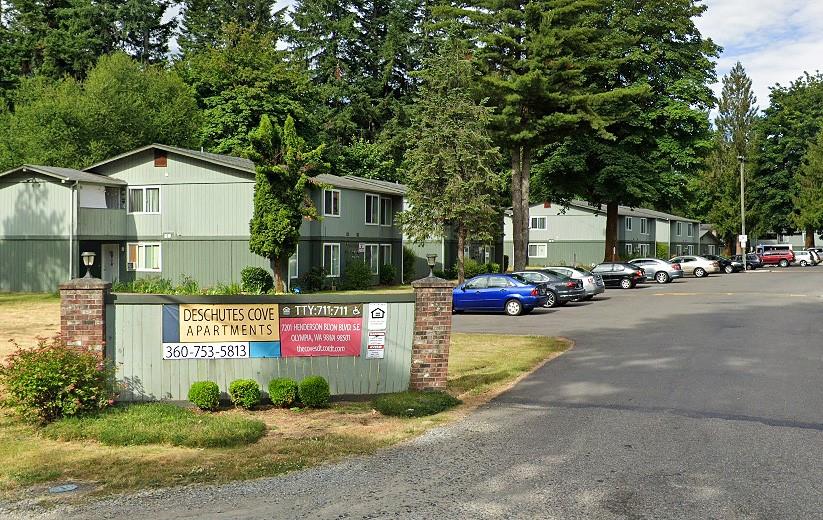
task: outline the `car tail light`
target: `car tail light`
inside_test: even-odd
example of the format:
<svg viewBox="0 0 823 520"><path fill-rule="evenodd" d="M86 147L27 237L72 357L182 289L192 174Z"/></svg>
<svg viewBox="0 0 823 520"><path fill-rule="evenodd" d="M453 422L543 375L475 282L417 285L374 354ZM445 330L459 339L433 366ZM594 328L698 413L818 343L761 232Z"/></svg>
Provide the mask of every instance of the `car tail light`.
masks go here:
<svg viewBox="0 0 823 520"><path fill-rule="evenodd" d="M577 282L571 281L570 281L566 283L566 287L572 288L577 287Z"/></svg>
<svg viewBox="0 0 823 520"><path fill-rule="evenodd" d="M644 271L640 270L639 270L635 273L639 276L643 276L644 275Z"/></svg>
<svg viewBox="0 0 823 520"><path fill-rule="evenodd" d="M531 292L531 296L538 296L539 293L538 288L535 287Z"/></svg>
<svg viewBox="0 0 823 520"><path fill-rule="evenodd" d="M719 262L715 261L713 263L712 261L712 265L715 267L718 267L719 269Z"/></svg>
<svg viewBox="0 0 823 520"><path fill-rule="evenodd" d="M587 280L590 284L594 283L595 280L594 277L588 277Z"/></svg>
<svg viewBox="0 0 823 520"><path fill-rule="evenodd" d="M676 270L682 270L682 268L680 264L678 263L674 263L676 264L672 264L672 268Z"/></svg>

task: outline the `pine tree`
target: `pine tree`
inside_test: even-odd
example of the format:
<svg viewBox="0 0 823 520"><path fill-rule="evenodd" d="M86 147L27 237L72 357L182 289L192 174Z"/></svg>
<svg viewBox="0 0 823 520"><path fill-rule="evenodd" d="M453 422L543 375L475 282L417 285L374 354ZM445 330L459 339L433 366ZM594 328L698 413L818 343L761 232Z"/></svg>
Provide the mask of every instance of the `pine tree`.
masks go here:
<svg viewBox="0 0 823 520"><path fill-rule="evenodd" d="M412 133L414 143L406 154L409 210L403 212L399 219L404 231L414 242L422 242L432 236L443 236L452 230L457 236L458 279L461 284L464 279L464 247L468 239L489 240L501 216L499 197L503 183L501 175L495 170L500 160L500 155L487 130L491 117L491 109L474 101L472 97L472 85L475 80L473 66L466 53L455 48L447 48L439 55L427 61L427 67L421 75L424 81L420 95Z"/></svg>
<svg viewBox="0 0 823 520"><path fill-rule="evenodd" d="M220 44L222 40L223 27L230 24L243 29L253 29L260 35L271 32L281 34L284 28L283 16L284 10L274 11L275 0L184 0L182 10L182 29L178 41L184 57L189 55Z"/></svg>
<svg viewBox="0 0 823 520"><path fill-rule="evenodd" d="M273 271L276 292L284 292L284 282L282 273L284 261L294 254L300 238L300 227L304 217L318 218L318 213L307 194L310 172L318 173L325 165L321 163L322 145L310 151L305 150L305 142L297 133L294 120L291 116L287 117L282 129L275 126L267 115L263 115L257 128L249 136L250 145L248 155L256 164L253 217L250 222L250 251L269 260Z"/></svg>
<svg viewBox="0 0 823 520"><path fill-rule="evenodd" d="M793 216L795 224L800 228L806 230L806 247L815 247L814 236L823 226L823 131L821 131L816 140L810 145L797 178L797 194L792 198L796 212Z"/></svg>
<svg viewBox="0 0 823 520"><path fill-rule="evenodd" d="M162 21L165 13L173 4L172 0L156 0L152 1L140 0L126 0L119 8L119 18L122 24L120 28L122 47L131 55L140 62L156 63L167 59L169 51L169 43L177 27L177 19L173 18L165 22Z"/></svg>

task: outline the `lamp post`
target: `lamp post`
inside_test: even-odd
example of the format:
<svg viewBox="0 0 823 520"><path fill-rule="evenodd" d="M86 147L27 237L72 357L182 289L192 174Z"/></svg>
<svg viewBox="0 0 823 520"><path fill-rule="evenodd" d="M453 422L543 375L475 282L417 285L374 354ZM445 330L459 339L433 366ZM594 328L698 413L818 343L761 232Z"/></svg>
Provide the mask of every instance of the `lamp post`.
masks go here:
<svg viewBox="0 0 823 520"><path fill-rule="evenodd" d="M97 253L91 252L82 252L81 256L83 263L86 268L86 273L84 278L91 278L90 268L94 264L94 260Z"/></svg>
<svg viewBox="0 0 823 520"><path fill-rule="evenodd" d="M740 238L741 254L743 265L743 272L746 272L747 257L746 256L747 252L746 247L747 239L746 235L745 214L745 181L744 176L745 156L739 154L738 159L740 163L740 198L741 220L741 234Z"/></svg>
<svg viewBox="0 0 823 520"><path fill-rule="evenodd" d="M426 255L427 260L427 264L430 268L430 272L429 277L433 277L433 268L434 268L436 264L437 254L430 253Z"/></svg>

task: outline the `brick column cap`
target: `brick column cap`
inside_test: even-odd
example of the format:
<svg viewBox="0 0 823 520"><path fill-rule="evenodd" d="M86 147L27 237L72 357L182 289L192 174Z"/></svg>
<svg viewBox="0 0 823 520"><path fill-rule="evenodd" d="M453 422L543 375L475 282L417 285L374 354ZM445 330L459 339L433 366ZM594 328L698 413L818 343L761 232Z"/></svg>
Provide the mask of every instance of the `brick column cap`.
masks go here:
<svg viewBox="0 0 823 520"><path fill-rule="evenodd" d="M74 279L59 284L59 290L74 290L78 289L85 290L103 290L110 289L112 286L111 282L107 282L101 279L95 278L74 278Z"/></svg>
<svg viewBox="0 0 823 520"><path fill-rule="evenodd" d="M414 289L427 288L453 288L457 285L455 282L447 280L434 276L429 276L413 281L411 284Z"/></svg>

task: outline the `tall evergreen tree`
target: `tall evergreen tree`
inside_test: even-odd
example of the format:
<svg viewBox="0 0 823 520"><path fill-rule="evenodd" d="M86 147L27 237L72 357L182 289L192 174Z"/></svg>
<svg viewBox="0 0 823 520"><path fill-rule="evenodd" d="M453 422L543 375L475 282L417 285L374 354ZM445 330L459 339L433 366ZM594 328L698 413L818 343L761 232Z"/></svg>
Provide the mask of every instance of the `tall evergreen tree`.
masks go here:
<svg viewBox="0 0 823 520"><path fill-rule="evenodd" d="M276 292L284 292L283 264L296 250L300 236L299 230L304 217L318 218L318 213L307 194L310 172L318 173L324 166L321 161L322 146L309 151L305 149L305 142L297 133L294 120L291 116L287 117L282 129L273 124L265 113L261 118L260 125L249 136L250 145L247 155L256 163L256 173L253 216L250 222L250 252L269 259L273 272Z"/></svg>
<svg viewBox="0 0 823 520"><path fill-rule="evenodd" d="M458 266L458 282L464 281L464 247L469 239L489 240L501 216L499 200L503 181L496 169L501 158L486 128L491 118L491 109L474 101L472 97L474 70L464 51L448 47L438 56L429 60L421 76L424 81L412 130L413 144L406 154L409 209L401 214L399 219L404 231L414 242L422 242L432 236L442 236L453 231L457 238Z"/></svg>
<svg viewBox="0 0 823 520"><path fill-rule="evenodd" d="M138 0L127 0L119 7L120 19L121 46L131 55L140 62L156 63L168 59L169 43L178 25L176 17L170 19L164 22L163 18L168 9L174 4L173 0L156 0L152 1Z"/></svg>
<svg viewBox="0 0 823 520"><path fill-rule="evenodd" d="M796 211L793 215L794 222L797 227L806 231L805 247L815 247L815 235L823 226L823 131L822 129L817 138L809 147L797 177L797 183L796 194L793 198L793 203Z"/></svg>
<svg viewBox="0 0 823 520"><path fill-rule="evenodd" d="M285 26L282 18L284 10L274 11L275 0L184 0L181 12L182 18L182 29L178 41L184 57L212 46L218 46L223 42L222 31L223 27L230 24L243 29L252 29L261 34L272 32L281 33Z"/></svg>

